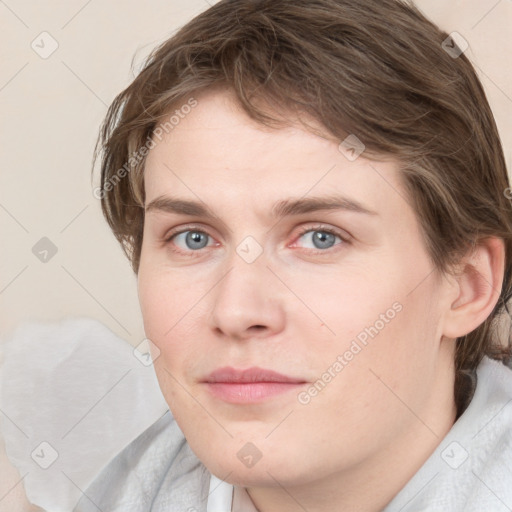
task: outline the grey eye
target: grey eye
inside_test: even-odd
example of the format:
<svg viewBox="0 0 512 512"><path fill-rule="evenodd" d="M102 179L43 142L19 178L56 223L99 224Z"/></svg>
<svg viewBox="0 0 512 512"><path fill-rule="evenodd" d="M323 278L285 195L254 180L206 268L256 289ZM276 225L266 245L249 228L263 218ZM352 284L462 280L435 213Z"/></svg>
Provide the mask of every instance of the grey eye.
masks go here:
<svg viewBox="0 0 512 512"><path fill-rule="evenodd" d="M321 231L315 231L313 235L313 242L316 247L321 249L330 247L334 244L335 240L335 236L333 234Z"/></svg>
<svg viewBox="0 0 512 512"><path fill-rule="evenodd" d="M321 249L327 249L335 245L336 239L342 240L340 237L326 231L318 230L310 230L305 233L300 237L307 241L306 248Z"/></svg>
<svg viewBox="0 0 512 512"><path fill-rule="evenodd" d="M185 231L176 235L175 242L179 247L183 249L196 250L201 249L207 246L209 237L206 233L199 231L188 230L190 231ZM183 248L183 242L186 245Z"/></svg>

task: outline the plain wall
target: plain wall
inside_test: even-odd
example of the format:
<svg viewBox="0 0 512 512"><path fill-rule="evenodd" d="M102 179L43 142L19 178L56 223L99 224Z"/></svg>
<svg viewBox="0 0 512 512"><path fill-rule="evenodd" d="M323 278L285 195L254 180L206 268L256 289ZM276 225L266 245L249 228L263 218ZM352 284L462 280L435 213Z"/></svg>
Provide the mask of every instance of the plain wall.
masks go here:
<svg viewBox="0 0 512 512"><path fill-rule="evenodd" d="M147 4L134 0L110 2L98 1L12 1L0 3L1 29L0 109L1 119L0 228L2 233L0 267L0 334L6 337L18 323L27 320L57 320L67 316L86 316L96 318L135 346L145 337L137 297L136 280L120 248L102 218L99 201L92 195L91 164L94 145L100 124L111 101L133 79L131 63L135 54L135 72L150 50L208 5L204 0L155 0ZM457 31L470 43L466 54L476 65L494 111L510 168L512 147L512 71L507 60L512 53L512 2L508 0L422 1L416 3L430 17L448 32ZM46 236L58 250L44 263L33 254L33 246ZM41 53L51 50L52 40L41 32L48 32L58 44L57 51L43 59L32 47Z"/></svg>

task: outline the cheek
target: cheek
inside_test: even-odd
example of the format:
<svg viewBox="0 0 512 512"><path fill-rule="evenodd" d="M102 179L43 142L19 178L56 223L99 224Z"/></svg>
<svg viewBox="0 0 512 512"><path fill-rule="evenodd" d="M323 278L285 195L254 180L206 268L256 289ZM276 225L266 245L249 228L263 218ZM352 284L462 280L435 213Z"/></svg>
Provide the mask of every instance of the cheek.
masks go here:
<svg viewBox="0 0 512 512"><path fill-rule="evenodd" d="M197 372L198 364L203 358L207 358L209 347L205 345L204 329L209 307L206 295L212 285L202 276L201 280L182 270L173 271L153 262L141 260L138 281L138 292L146 337L155 345L158 356L154 361L154 368L163 393L169 404L176 404L191 398L187 395L182 396L183 389L195 395L192 378Z"/></svg>
<svg viewBox="0 0 512 512"><path fill-rule="evenodd" d="M395 317L403 299L399 290L403 287L401 282L404 278L395 269L388 265L385 274L382 269L387 267L380 258L378 262L368 259L356 263L345 262L337 267L331 266L318 268L304 272L291 273L284 278L297 297L303 300L300 304L298 300L292 321L305 326L309 323L312 328L322 327L321 332L317 329L315 335L315 350L324 347L328 350L344 350L349 347L351 341L358 336L363 343L369 335L364 333L376 323L379 331L383 330ZM384 314L384 321L380 318Z"/></svg>
<svg viewBox="0 0 512 512"><path fill-rule="evenodd" d="M146 335L157 345L172 337L175 332L180 328L188 313L200 296L201 292L196 285L187 285L187 280L183 273L171 271L161 266L142 259L138 277L138 294Z"/></svg>
<svg viewBox="0 0 512 512"><path fill-rule="evenodd" d="M439 320L439 312L435 298L438 292L429 262L426 258L415 257L415 266L410 265L408 257L384 256L352 266L346 265L335 273L332 268L326 270L325 275L296 276L294 280L290 279L290 287L300 296L306 297L309 308L318 316L326 330L321 335L319 330L313 331L315 348L311 351L311 339L301 339L306 344L303 348L313 361L312 366L320 375L328 371L337 376L343 374L345 378L337 378L333 389L341 385L343 389L339 396L359 396L362 403L373 402L378 390L383 391L383 385L377 381L374 386L370 383L376 380L375 374L385 376L386 382L402 389L408 395L408 385L417 382L419 377L427 371L436 355L436 331ZM306 324L306 317L297 315L295 321L299 324ZM329 286L319 286L327 279ZM325 380L330 380L327 372Z"/></svg>
<svg viewBox="0 0 512 512"><path fill-rule="evenodd" d="M428 331L428 320L418 301L410 299L390 307L386 298L382 296L382 306L376 302L374 311L367 310L356 318L357 308L352 311L352 316L342 310L338 317L338 323L333 324L338 335L329 342L323 343L322 350L310 352L315 361L318 379L297 398L295 420L301 423L313 438L337 439L335 444L342 450L349 443L354 450L347 453L347 457L369 453L390 442L397 433L411 427L415 420L404 403L413 410L420 410L427 398L432 369L435 365L436 352ZM291 432L283 428L279 433L284 444ZM387 314L387 323L379 317L380 313ZM317 462L321 465L323 453Z"/></svg>
<svg viewBox="0 0 512 512"><path fill-rule="evenodd" d="M187 295L187 288L182 287L179 280L165 274L155 265L144 264L141 262L138 278L138 294L143 319L145 335L154 344L158 357L154 358L154 368L161 387L169 403L169 394L174 388L174 381L171 376L176 374L176 369L183 365L182 359L187 355L183 351L190 346L189 340L181 340L187 343L179 342L180 330L186 318L188 300Z"/></svg>
<svg viewBox="0 0 512 512"><path fill-rule="evenodd" d="M157 354L153 358L154 370L162 393L180 427L188 429L195 427L186 420L197 416L198 412L190 409L194 405L188 393L193 392L183 376L197 353L193 346L191 336L185 336L184 327L188 318L187 311L191 310L189 304L192 300L190 288L182 286L180 280L167 274L155 265L141 265L138 278L138 292L146 337L154 344L153 351Z"/></svg>
<svg viewBox="0 0 512 512"><path fill-rule="evenodd" d="M161 339L165 334L173 325L172 320L165 311L175 311L173 302L175 302L174 295L166 293L166 285L153 273L142 270L139 275L139 284L138 288L139 298L146 336L161 349Z"/></svg>

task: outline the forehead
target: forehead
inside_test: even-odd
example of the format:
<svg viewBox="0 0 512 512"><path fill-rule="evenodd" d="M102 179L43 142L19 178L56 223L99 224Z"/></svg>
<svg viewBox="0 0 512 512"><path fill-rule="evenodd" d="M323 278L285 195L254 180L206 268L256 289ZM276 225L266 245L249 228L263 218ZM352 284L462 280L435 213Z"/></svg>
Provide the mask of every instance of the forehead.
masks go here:
<svg viewBox="0 0 512 512"><path fill-rule="evenodd" d="M405 194L399 184L396 161L376 162L364 158L364 154L352 160L339 147L339 141L313 133L297 123L280 129L265 127L249 118L228 92L215 91L197 96L197 105L180 116L179 121L164 133L160 140L154 139L155 145L146 158L145 174L146 204L164 194L179 195L214 205L218 204L243 203L247 208L251 205L261 208L264 204L270 208L285 197L300 197L339 194L362 204L371 204L373 210L390 202L403 203Z"/></svg>

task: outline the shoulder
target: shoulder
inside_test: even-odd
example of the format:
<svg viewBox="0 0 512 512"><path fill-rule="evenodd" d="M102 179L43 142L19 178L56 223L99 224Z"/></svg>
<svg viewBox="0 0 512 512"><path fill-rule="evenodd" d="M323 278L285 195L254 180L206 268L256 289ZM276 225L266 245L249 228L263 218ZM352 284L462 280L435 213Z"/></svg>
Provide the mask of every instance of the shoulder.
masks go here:
<svg viewBox="0 0 512 512"><path fill-rule="evenodd" d="M477 385L475 394L466 412L462 415L461 420L465 415L465 427L474 430L474 439L481 435L490 441L498 437L510 437L512 433L512 370L501 362L485 357L480 364L477 370Z"/></svg>
<svg viewBox="0 0 512 512"><path fill-rule="evenodd" d="M508 505L512 505L512 472L508 469L508 477L503 473L503 469L510 466L512 459L512 370L500 362L485 357L477 371L477 386L474 397L467 410L462 416L460 432L471 434L468 443L474 459L475 467L474 476L486 477L495 482L499 480L504 481L507 477L507 494L511 500Z"/></svg>
<svg viewBox="0 0 512 512"><path fill-rule="evenodd" d="M485 357L477 368L477 383L475 392L470 404L426 462L388 506L385 511L415 512L419 510L442 510L446 512L496 512L512 506L512 474L510 463L512 459L512 370L501 363Z"/></svg>

